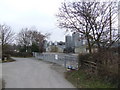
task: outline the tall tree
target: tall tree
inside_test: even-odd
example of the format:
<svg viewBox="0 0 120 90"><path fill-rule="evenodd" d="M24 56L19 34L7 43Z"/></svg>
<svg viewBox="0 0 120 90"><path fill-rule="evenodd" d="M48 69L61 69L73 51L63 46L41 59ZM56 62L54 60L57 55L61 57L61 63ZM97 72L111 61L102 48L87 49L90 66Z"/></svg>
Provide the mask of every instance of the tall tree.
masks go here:
<svg viewBox="0 0 120 90"><path fill-rule="evenodd" d="M111 25L114 23L117 13L116 15L117 11L116 2L87 2L89 1L83 2L85 1L81 2L78 1L74 2L64 2L59 10L59 13L57 15L58 20L60 29L61 28L65 28L74 32L78 32L84 36L87 41L90 54L91 52L91 47L92 47L96 44L99 49L104 42L104 45L110 41L110 37L109 39L108 36L113 36L111 35L107 35L110 34L110 31L114 31L117 29L109 30L111 29ZM111 10L108 9L111 8ZM112 32L111 33L112 35Z"/></svg>
<svg viewBox="0 0 120 90"><path fill-rule="evenodd" d="M17 38L18 44L19 44L25 48L24 50L26 50L24 51L28 50L29 47L31 53L33 51L31 50L35 51L38 51L38 50L36 50L38 47L39 49L39 51L39 52L43 52L44 50L44 40L46 39L47 35L46 33L45 35L41 34L38 30L37 32L37 29L27 28L23 28L18 35L18 40ZM36 49L32 49L34 48L32 47L36 48L35 47L37 48ZM30 48L31 46L31 49Z"/></svg>
<svg viewBox="0 0 120 90"><path fill-rule="evenodd" d="M1 35L0 39L1 39L2 50L2 54L6 54L4 53L7 52L7 48L6 47L14 41L14 34L15 34L12 30L10 26L8 26L5 24L1 25L3 24L0 24L0 31Z"/></svg>

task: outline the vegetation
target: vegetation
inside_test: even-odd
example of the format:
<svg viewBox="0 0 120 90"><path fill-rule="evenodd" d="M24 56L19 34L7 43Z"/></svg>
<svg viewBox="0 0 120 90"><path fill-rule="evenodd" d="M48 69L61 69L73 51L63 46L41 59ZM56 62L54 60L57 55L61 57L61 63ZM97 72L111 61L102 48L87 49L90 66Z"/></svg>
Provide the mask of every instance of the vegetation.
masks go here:
<svg viewBox="0 0 120 90"><path fill-rule="evenodd" d="M12 62L17 61L11 58L7 58L3 60L2 59L2 63Z"/></svg>
<svg viewBox="0 0 120 90"><path fill-rule="evenodd" d="M80 78L80 81L83 79L82 83L84 84L83 87L109 87L109 84L108 86L104 86L104 81L106 81L112 84L118 85L119 80L120 80L118 76L118 62L119 64L118 58L119 52L114 50L112 46L116 43L118 43L119 38L118 31L117 27L116 26L117 17L118 13L117 2L113 1L107 2L100 2L96 1L92 2L86 1L72 1L70 2L64 1L59 9L59 13L56 15L58 19L58 26L67 30L68 31L75 32L79 32L79 34L83 36L82 39L85 39L87 42L87 47L89 51L89 54L83 54L79 55L79 68L80 70L83 69L82 72L80 71L74 71L79 73L77 74L73 72L67 72L74 75L70 77L71 79L76 80L75 78ZM93 80L93 82L92 83L91 78L96 78L93 76L95 73L96 77L97 78L101 77L103 80L103 85L100 80ZM93 47L97 48L97 52L98 53L92 52ZM83 71L84 70L86 70L85 74L83 76L83 77L80 74L84 73ZM90 81L89 79L85 80L86 75L88 77L90 77ZM96 69L94 70L96 73L93 72L93 65ZM90 63L91 62L95 64L95 66ZM96 83L97 85L93 85L91 84ZM88 85L89 86L84 86L84 85ZM87 61L87 63L84 62ZM76 82L78 81L73 81Z"/></svg>
<svg viewBox="0 0 120 90"><path fill-rule="evenodd" d="M75 87L80 88L116 88L116 87L108 82L103 81L102 78L99 78L94 75L91 76L91 75L85 73L85 71L80 69L81 70L76 71L72 71L66 72L66 79L72 83Z"/></svg>
<svg viewBox="0 0 120 90"><path fill-rule="evenodd" d="M64 28L71 31L72 32L79 32L79 34L83 36L83 38L87 40L87 46L89 50L89 54L82 55L81 53L79 56L79 70L77 71L66 72L66 78L70 81L75 82L74 85L81 88L111 88L115 87L120 84L118 80L120 80L120 78L118 72L118 66L119 60L118 60L120 52L115 48L111 48L111 46L117 42L118 42L119 38L118 31L115 26L115 22L117 19L116 17L118 13L117 4L117 2L95 2L97 1L91 2L82 2L78 1L68 2L64 1L62 4L58 14L57 15L59 25L57 25L61 28ZM11 56L22 57L27 57L32 56L32 52L39 52L41 53L45 51L45 46L44 48L45 41L49 34L45 34L45 35L40 32L35 28L24 28L18 33L17 37L17 45L12 45L14 34L9 26L5 25L0 25L0 39L0 43L2 47L2 61L4 62L8 62L15 61L10 58L10 54ZM95 73L91 71L91 66L88 62L87 66L83 61L87 61L95 63L97 69L93 70L98 73ZM65 48L64 52L68 53L73 52L74 52L73 48ZM55 46L53 46L51 51L56 53L59 49ZM98 49L97 53L93 53L91 49L95 47ZM61 45L65 43L61 42L58 44Z"/></svg>
<svg viewBox="0 0 120 90"><path fill-rule="evenodd" d="M59 24L57 25L61 28L64 28L73 32L78 32L87 40L88 50L89 48L89 53L92 53L91 49L93 48L91 47L98 46L96 47L100 50L101 47L106 47L110 48L112 44L118 40L118 32L117 34L118 29L115 29L119 27L113 27L116 25L114 25L117 19L117 17L116 19L118 9L117 8L117 2L99 2L95 1L91 2L87 1L83 2L85 1L79 2L81 1L74 1L70 2L64 1L66 2L63 2L60 9L59 8L59 13L57 14L58 22Z"/></svg>
<svg viewBox="0 0 120 90"><path fill-rule="evenodd" d="M70 48L65 48L64 51L64 53L74 53L74 48L68 47Z"/></svg>
<svg viewBox="0 0 120 90"><path fill-rule="evenodd" d="M24 57L24 58L28 57L32 57L32 53L24 52L19 52L11 51L11 54L10 55L14 57Z"/></svg>
<svg viewBox="0 0 120 90"><path fill-rule="evenodd" d="M79 63L80 67L78 68L86 70L88 74L95 75L97 76L95 77L101 77L103 81L108 82L112 84L117 86L119 85L119 81L120 79L118 71L119 69L118 65L119 59L118 53L116 50L115 52L111 51L112 49L110 50L101 50L102 52L95 53L93 54L89 54L79 55ZM92 67L90 63L86 63L88 64L86 65L85 61L88 61L93 63L95 64L94 68L93 65Z"/></svg>
<svg viewBox="0 0 120 90"><path fill-rule="evenodd" d="M37 29L33 28L24 28L19 32L17 36L19 37L15 38L15 34L12 30L10 26L8 26L5 24L1 25L3 24L0 24L0 33L1 31L0 35L1 33L0 38L0 47L2 48L0 48L2 52L1 51L0 53L2 53L2 56L0 56L2 59L3 61L4 59L4 58L8 60L9 60L9 57L12 56L27 57L28 57L32 56L32 52L39 52L41 53L45 51L44 45L45 43L45 39L51 34L46 33L45 35L41 34ZM15 42L15 39L17 43L15 44L14 40Z"/></svg>
<svg viewBox="0 0 120 90"><path fill-rule="evenodd" d="M9 59L9 55L5 53L7 53L9 49L9 44L10 44L14 41L13 36L14 38L14 33L11 29L11 27L6 25L7 24L2 24L4 25L0 25L0 29L1 35L0 40L1 44L0 42L2 49L2 59L3 61L6 56L8 60Z"/></svg>
<svg viewBox="0 0 120 90"><path fill-rule="evenodd" d="M28 53L36 51L38 52L42 52L40 53L44 52L45 48L44 47L45 39L50 35L48 34L44 34L46 35L40 34L42 33L36 30L38 29L30 28L24 28L19 32L17 41L19 46L20 46L20 52L30 52Z"/></svg>

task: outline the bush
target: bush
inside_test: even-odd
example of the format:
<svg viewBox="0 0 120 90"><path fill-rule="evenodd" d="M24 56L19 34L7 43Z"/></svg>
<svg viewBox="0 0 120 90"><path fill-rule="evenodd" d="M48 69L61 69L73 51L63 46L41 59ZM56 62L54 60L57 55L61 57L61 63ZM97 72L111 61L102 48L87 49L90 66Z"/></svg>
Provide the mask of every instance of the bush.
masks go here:
<svg viewBox="0 0 120 90"><path fill-rule="evenodd" d="M66 53L74 53L74 48L70 47L69 48L65 48L63 52Z"/></svg>
<svg viewBox="0 0 120 90"><path fill-rule="evenodd" d="M11 54L10 55L14 57L31 57L32 55L32 53L26 52L17 52L13 51L9 53Z"/></svg>
<svg viewBox="0 0 120 90"><path fill-rule="evenodd" d="M6 58L6 60L10 59L10 55L8 54L2 54L2 60L3 62Z"/></svg>
<svg viewBox="0 0 120 90"><path fill-rule="evenodd" d="M85 60L86 61L91 61L96 63L97 67L97 75L98 75L103 78L105 78L103 79L112 83L117 83L118 85L118 77L119 79L118 74L118 61L119 57L118 59L118 54L115 54L117 53L110 50L104 50L102 51L101 49L101 52L90 54L80 54L79 57L79 64L81 64L81 68L87 69L89 71L90 68L85 68L86 66L83 61ZM89 73L88 71L87 73Z"/></svg>

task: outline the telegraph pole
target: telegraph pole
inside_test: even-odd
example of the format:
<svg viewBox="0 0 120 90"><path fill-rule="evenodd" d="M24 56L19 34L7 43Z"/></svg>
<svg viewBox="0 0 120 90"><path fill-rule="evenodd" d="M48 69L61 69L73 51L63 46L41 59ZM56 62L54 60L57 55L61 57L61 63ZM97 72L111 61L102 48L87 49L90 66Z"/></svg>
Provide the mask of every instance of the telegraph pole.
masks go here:
<svg viewBox="0 0 120 90"><path fill-rule="evenodd" d="M111 5L109 9L110 15L110 20L109 18L110 22L110 44L112 41L112 26L111 13Z"/></svg>

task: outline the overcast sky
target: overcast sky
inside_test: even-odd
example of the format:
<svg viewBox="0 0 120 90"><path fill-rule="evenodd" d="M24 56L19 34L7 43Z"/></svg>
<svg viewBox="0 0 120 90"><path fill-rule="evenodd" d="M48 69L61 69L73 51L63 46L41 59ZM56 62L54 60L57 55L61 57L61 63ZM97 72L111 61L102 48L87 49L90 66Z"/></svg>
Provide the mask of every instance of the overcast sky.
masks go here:
<svg viewBox="0 0 120 90"><path fill-rule="evenodd" d="M29 27L36 27L40 32L45 33L51 33L49 40L56 41L64 41L65 35L65 30L57 28L57 24L56 26L57 20L55 16L58 12L58 8L61 6L61 2L65 1L63 0L0 0L0 24L4 24L4 23L12 27L13 30L17 33L22 29L20 28ZM71 0L65 0L68 1L73 1Z"/></svg>
<svg viewBox="0 0 120 90"><path fill-rule="evenodd" d="M64 41L65 30L62 30L58 28L57 27L56 22L57 24L57 18L56 20L55 14L57 14L58 10L58 9L60 6L62 1L65 1L63 0L0 0L0 23L3 24L5 23L6 24L12 27L13 30L17 33L22 29L20 28L29 27L35 27L39 29L42 33L51 33L50 40L55 41L62 41L60 40Z"/></svg>

